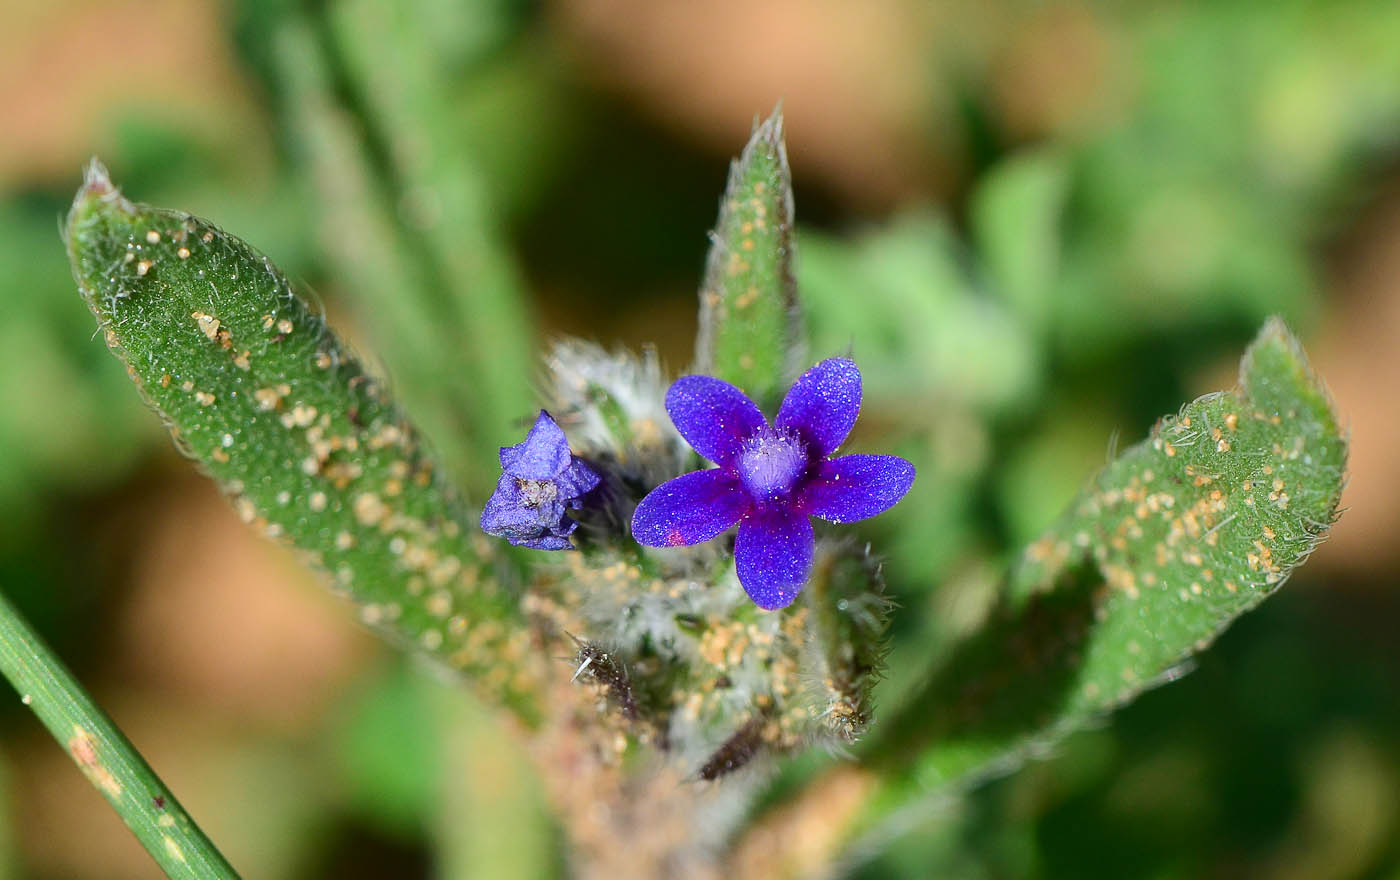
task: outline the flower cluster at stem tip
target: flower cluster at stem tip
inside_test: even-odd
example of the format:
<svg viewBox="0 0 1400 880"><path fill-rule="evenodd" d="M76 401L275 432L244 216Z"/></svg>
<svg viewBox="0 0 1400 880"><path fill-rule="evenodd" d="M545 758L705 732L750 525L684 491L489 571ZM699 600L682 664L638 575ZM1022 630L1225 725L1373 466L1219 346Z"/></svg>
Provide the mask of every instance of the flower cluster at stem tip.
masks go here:
<svg viewBox="0 0 1400 880"><path fill-rule="evenodd" d="M830 457L846 439L857 418L861 400L861 376L853 360L833 357L818 364L801 376L787 394L772 425L744 392L726 382L706 376L686 376L671 385L665 404L678 431L698 453L718 466L677 477L657 487L642 500L633 517L632 533L641 544L658 547L689 545L711 540L738 523L734 552L739 580L753 601L765 610L790 605L810 577L815 541L810 516L842 524L879 515L900 500L912 485L916 471L911 463L896 456L864 454Z"/></svg>
<svg viewBox="0 0 1400 880"><path fill-rule="evenodd" d="M634 539L652 548L692 545L712 540L738 524L734 550L738 579L756 605L773 611L791 604L810 577L815 545L811 516L841 524L877 516L898 502L913 485L914 465L898 456L860 454L832 457L852 430L860 409L862 387L859 369L849 358L829 358L802 374L786 395L772 424L740 389L715 377L687 376L675 381L667 392L665 407L681 436L715 467L681 475L654 488L637 506L631 524ZM600 481L588 466L570 454L563 432L543 411L524 443L501 449L502 477L482 516L482 528L516 544L541 549L570 549L568 536L577 525L565 516L565 507L579 508L582 496Z"/></svg>

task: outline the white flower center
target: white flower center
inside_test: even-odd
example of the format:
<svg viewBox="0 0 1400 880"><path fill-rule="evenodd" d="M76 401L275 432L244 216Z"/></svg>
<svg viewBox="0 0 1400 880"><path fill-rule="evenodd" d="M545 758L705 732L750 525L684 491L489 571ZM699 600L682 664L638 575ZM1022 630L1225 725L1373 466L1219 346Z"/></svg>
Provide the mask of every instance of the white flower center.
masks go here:
<svg viewBox="0 0 1400 880"><path fill-rule="evenodd" d="M755 499L773 500L786 496L806 467L807 458L804 446L795 436L781 434L765 429L746 440L738 458L738 472L746 488Z"/></svg>

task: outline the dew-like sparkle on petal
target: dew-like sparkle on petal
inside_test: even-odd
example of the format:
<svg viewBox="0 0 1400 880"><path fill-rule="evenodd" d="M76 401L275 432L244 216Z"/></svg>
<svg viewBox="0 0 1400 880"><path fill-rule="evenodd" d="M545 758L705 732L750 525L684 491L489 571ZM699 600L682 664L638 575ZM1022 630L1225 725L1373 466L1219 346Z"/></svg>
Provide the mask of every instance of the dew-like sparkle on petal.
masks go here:
<svg viewBox="0 0 1400 880"><path fill-rule="evenodd" d="M737 470L745 487L754 498L762 500L775 500L787 496L807 466L806 448L794 434L763 430L745 440L737 462Z"/></svg>

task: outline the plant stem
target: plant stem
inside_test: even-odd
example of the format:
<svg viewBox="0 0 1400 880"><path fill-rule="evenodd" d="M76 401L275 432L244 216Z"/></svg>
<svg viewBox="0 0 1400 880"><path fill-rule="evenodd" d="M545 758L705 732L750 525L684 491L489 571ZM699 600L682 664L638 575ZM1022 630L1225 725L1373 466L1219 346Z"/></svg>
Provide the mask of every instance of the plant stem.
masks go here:
<svg viewBox="0 0 1400 880"><path fill-rule="evenodd" d="M197 826L141 756L10 603L0 593L0 670L103 796L105 797L169 878L238 878L236 872Z"/></svg>

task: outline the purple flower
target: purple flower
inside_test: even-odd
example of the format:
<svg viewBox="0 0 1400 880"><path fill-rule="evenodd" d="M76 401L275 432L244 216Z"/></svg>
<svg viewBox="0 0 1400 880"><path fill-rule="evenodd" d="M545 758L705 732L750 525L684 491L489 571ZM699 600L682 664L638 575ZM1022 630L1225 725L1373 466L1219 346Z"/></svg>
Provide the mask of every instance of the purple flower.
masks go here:
<svg viewBox="0 0 1400 880"><path fill-rule="evenodd" d="M504 471L481 516L481 528L488 534L504 537L513 545L546 550L567 550L573 547L568 537L578 525L565 515L566 508L579 509L582 505L581 497L599 484L600 478L589 466L571 454L566 436L546 411L542 410L523 443L500 449L499 458Z"/></svg>
<svg viewBox="0 0 1400 880"><path fill-rule="evenodd" d="M643 499L632 518L633 535L640 543L655 547L691 545L713 539L738 522L735 553L738 578L755 604L768 610L789 606L808 579L815 549L811 515L840 524L876 516L898 502L911 487L915 474L913 465L900 457L881 455L830 456L847 437L858 415L861 398L861 376L853 360L834 358L819 363L800 377L785 397L773 426L739 388L712 377L691 376L678 379L667 392L666 407L678 431L700 455L716 463L719 467L682 475L657 487Z"/></svg>

